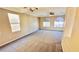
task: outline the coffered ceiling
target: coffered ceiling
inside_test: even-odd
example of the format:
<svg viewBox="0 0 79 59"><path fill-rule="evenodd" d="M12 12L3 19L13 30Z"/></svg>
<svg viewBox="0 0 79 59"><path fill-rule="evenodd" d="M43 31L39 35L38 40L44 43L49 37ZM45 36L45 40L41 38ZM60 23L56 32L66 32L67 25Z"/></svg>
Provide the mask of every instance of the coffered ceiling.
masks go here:
<svg viewBox="0 0 79 59"><path fill-rule="evenodd" d="M17 12L22 13L23 13L34 16L41 17L56 16L60 16L65 15L66 9L65 7L37 7L39 9L32 11L34 12L30 11L30 8L33 9L36 7L26 7L27 8L21 7L4 7L4 9L6 9ZM54 15L50 15L50 12L54 13Z"/></svg>

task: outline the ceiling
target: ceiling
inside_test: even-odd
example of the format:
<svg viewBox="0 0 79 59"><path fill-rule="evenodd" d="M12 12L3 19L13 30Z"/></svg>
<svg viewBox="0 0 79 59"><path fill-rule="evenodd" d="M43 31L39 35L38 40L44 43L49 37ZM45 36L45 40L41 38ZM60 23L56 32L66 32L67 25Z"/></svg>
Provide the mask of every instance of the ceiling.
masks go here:
<svg viewBox="0 0 79 59"><path fill-rule="evenodd" d="M50 14L50 12L53 12L55 14L53 15L52 16L60 16L65 15L66 9L65 7L38 7L38 10L36 10L32 12L27 8L31 8L35 8L33 7L28 7L26 8L22 7L4 7L4 9L6 9L17 12L21 13L25 13L29 15L40 17L46 17L51 16Z"/></svg>

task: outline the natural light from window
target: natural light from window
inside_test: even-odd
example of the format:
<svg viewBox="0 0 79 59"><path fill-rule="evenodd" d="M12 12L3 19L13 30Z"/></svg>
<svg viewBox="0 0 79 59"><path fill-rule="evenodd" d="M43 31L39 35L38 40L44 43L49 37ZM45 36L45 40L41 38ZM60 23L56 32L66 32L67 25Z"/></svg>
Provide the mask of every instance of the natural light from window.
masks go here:
<svg viewBox="0 0 79 59"><path fill-rule="evenodd" d="M50 22L43 22L43 26L46 27L50 27Z"/></svg>
<svg viewBox="0 0 79 59"><path fill-rule="evenodd" d="M64 27L64 19L62 17L58 17L55 19L54 26L55 27L60 27L60 28Z"/></svg>
<svg viewBox="0 0 79 59"><path fill-rule="evenodd" d="M19 15L8 13L9 20L12 32L15 32L20 31L20 22Z"/></svg>
<svg viewBox="0 0 79 59"><path fill-rule="evenodd" d="M50 27L50 18L46 18L43 22L43 27Z"/></svg>

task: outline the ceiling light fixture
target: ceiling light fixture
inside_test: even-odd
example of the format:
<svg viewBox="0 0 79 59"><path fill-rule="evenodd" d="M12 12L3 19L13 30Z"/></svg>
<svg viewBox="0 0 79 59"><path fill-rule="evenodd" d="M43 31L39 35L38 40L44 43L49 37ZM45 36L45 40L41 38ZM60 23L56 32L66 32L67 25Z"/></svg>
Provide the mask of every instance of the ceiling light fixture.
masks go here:
<svg viewBox="0 0 79 59"><path fill-rule="evenodd" d="M50 12L50 15L54 15L54 13L52 12Z"/></svg>
<svg viewBox="0 0 79 59"><path fill-rule="evenodd" d="M55 14L54 13L54 9L53 8L49 8L49 16L54 16Z"/></svg>

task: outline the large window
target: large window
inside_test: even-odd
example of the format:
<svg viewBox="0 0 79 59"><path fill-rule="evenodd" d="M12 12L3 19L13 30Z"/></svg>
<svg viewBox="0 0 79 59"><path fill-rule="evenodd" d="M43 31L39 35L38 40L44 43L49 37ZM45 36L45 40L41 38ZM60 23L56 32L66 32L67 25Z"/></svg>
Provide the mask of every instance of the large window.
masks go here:
<svg viewBox="0 0 79 59"><path fill-rule="evenodd" d="M11 27L12 32L15 32L20 31L20 22L19 15L8 13L8 15Z"/></svg>
<svg viewBox="0 0 79 59"><path fill-rule="evenodd" d="M43 22L43 27L50 27L50 19L49 18L45 18L45 20Z"/></svg>
<svg viewBox="0 0 79 59"><path fill-rule="evenodd" d="M58 17L55 19L54 26L55 27L64 27L64 19L62 17Z"/></svg>

